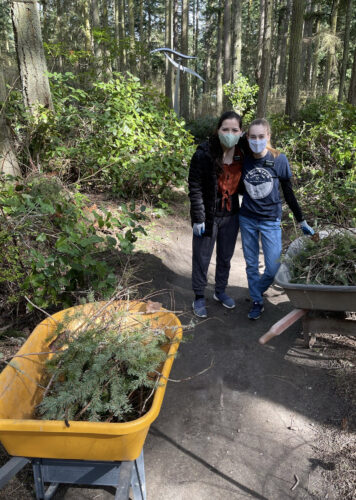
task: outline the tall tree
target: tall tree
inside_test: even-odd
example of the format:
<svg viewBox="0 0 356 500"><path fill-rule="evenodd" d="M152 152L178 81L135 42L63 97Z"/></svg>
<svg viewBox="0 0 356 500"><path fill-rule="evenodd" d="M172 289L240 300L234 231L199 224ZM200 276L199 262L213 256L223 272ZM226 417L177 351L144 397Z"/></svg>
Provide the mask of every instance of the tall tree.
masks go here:
<svg viewBox="0 0 356 500"><path fill-rule="evenodd" d="M27 3L17 2L12 3L11 11L20 76L22 85L22 90L25 106L31 111L39 104L51 109L53 106L47 73L47 69L42 39L39 15L36 1L27 0Z"/></svg>
<svg viewBox="0 0 356 500"><path fill-rule="evenodd" d="M172 33L173 25L172 27L173 13L173 0L165 0L165 47L172 48ZM171 107L173 103L172 82L173 78L172 65L165 57L165 69L166 73L165 80L165 95L168 97Z"/></svg>
<svg viewBox="0 0 356 500"><path fill-rule="evenodd" d="M83 28L85 44L85 50L88 52L92 52L92 39L91 35L90 14L90 7L89 3L85 0L83 0L81 5L82 9L83 23Z"/></svg>
<svg viewBox="0 0 356 500"><path fill-rule="evenodd" d="M316 11L314 32L312 44L312 56L311 79L311 83L310 87L311 89L311 93L315 98L316 94L317 88L318 66L318 63L320 43L320 35L321 17L318 11L320 7L319 3L316 3Z"/></svg>
<svg viewBox="0 0 356 500"><path fill-rule="evenodd" d="M103 65L103 58L101 42L100 42L98 34L101 30L101 25L99 11L99 7L98 0L91 0L92 18L92 22L94 33L94 52L96 64L96 72L99 77L102 75Z"/></svg>
<svg viewBox="0 0 356 500"><path fill-rule="evenodd" d="M11 142L10 132L7 125L5 114L5 107L3 104L0 109L0 173L9 174L7 175L17 176L21 175L20 168L13 150ZM4 75L2 70L0 67L0 102L6 102L6 88Z"/></svg>
<svg viewBox="0 0 356 500"><path fill-rule="evenodd" d="M129 59L130 67L130 71L132 74L136 74L136 66L135 43L135 22L134 5L133 0L127 0L127 4L128 10L127 10L129 29L129 38L130 54Z"/></svg>
<svg viewBox="0 0 356 500"><path fill-rule="evenodd" d="M235 0L233 4L233 42L232 73L232 80L234 80L236 76L241 70L241 61L242 39L242 29L241 31L242 23L242 0Z"/></svg>
<svg viewBox="0 0 356 500"><path fill-rule="evenodd" d="M280 36L278 46L279 50L279 54L277 58L277 62L278 72L276 71L278 75L277 81L279 85L285 85L286 81L287 56L288 38L288 32L289 22L291 11L291 0L287 0L286 5L281 8L281 17L280 24L281 22L280 32Z"/></svg>
<svg viewBox="0 0 356 500"><path fill-rule="evenodd" d="M127 54L125 40L126 33L125 26L125 0L118 0L119 20L119 28L120 50L119 52L120 56L120 71L123 72L127 69Z"/></svg>
<svg viewBox="0 0 356 500"><path fill-rule="evenodd" d="M356 47L355 45L353 64L351 77L348 95L348 102L351 104L356 106Z"/></svg>
<svg viewBox="0 0 356 500"><path fill-rule="evenodd" d="M295 119L298 111L299 99L300 75L300 64L302 44L303 23L305 6L305 0L293 0L292 17L291 21L290 40L287 87L286 104L286 113L291 121Z"/></svg>
<svg viewBox="0 0 356 500"><path fill-rule="evenodd" d="M224 39L224 70L223 83L228 83L231 79L231 0L224 0L224 15L223 19Z"/></svg>
<svg viewBox="0 0 356 500"><path fill-rule="evenodd" d="M188 45L189 23L189 4L188 0L182 0L181 6L182 4L181 25L182 26L181 33L181 50L183 54L188 54L189 47ZM189 92L188 77L187 73L181 73L181 87L180 85L181 93L180 101L181 103L181 113L183 117L187 119L189 115Z"/></svg>
<svg viewBox="0 0 356 500"><path fill-rule="evenodd" d="M352 0L347 0L346 5L345 27L344 38L343 51L342 66L341 68L340 79L338 97L338 102L342 101L344 95L345 79L346 75L348 58L349 54L349 47L351 23Z"/></svg>
<svg viewBox="0 0 356 500"><path fill-rule="evenodd" d="M311 49L311 45L313 30L313 5L312 0L307 0L306 5L306 13L304 23L303 40L302 47L301 66L301 70L302 82L304 89L308 90L310 86L310 82L311 58L312 54Z"/></svg>
<svg viewBox="0 0 356 500"><path fill-rule="evenodd" d="M333 67L335 66L335 43L337 22L339 2L339 0L333 0L331 13L330 20L330 29L331 41L327 55L326 60L324 79L324 93L327 94L329 93L330 85L330 81Z"/></svg>
<svg viewBox="0 0 356 500"><path fill-rule="evenodd" d="M266 0L260 0L260 21L259 26L258 43L257 62L255 74L256 81L260 80L262 60L262 54L264 49L263 42L264 44L265 22L265 11L266 13L265 4Z"/></svg>
<svg viewBox="0 0 356 500"><path fill-rule="evenodd" d="M263 117L266 115L267 97L269 88L270 80L271 59L272 37L272 20L273 4L272 0L265 0L265 10L264 17L265 19L264 26L263 49L261 63L261 68L260 77L258 83L259 87L259 91L257 105L257 117Z"/></svg>
<svg viewBox="0 0 356 500"><path fill-rule="evenodd" d="M223 105L223 91L222 87L223 69L223 63L222 50L223 44L222 40L223 36L223 20L222 11L220 3L220 0L218 2L218 9L217 24L218 28L217 33L217 44L216 49L217 53L216 58L216 94L217 98L216 105L216 109L217 115L221 113Z"/></svg>

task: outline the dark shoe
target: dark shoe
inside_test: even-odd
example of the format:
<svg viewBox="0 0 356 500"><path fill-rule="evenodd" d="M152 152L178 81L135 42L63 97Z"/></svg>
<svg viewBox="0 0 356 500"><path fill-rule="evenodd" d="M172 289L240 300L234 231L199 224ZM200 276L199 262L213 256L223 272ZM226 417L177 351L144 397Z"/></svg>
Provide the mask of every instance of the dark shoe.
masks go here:
<svg viewBox="0 0 356 500"><path fill-rule="evenodd" d="M263 303L255 302L253 302L253 305L248 314L248 318L254 320L255 320L259 319L261 315L264 310L264 306Z"/></svg>
<svg viewBox="0 0 356 500"><path fill-rule="evenodd" d="M206 307L205 298L199 298L201 299L194 300L192 305L194 314L198 317L201 318L206 318L207 316L207 312Z"/></svg>
<svg viewBox="0 0 356 500"><path fill-rule="evenodd" d="M213 297L215 300L220 302L223 306L227 308L232 309L236 307L235 301L233 299L223 292L219 293L215 292L213 296Z"/></svg>

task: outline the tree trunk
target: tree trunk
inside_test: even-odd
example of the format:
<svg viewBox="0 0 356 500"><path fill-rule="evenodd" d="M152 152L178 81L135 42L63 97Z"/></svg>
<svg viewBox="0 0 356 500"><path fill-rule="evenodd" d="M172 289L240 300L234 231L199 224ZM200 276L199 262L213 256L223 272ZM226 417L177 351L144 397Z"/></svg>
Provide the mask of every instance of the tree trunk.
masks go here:
<svg viewBox="0 0 356 500"><path fill-rule="evenodd" d="M304 89L306 90L310 88L310 79L311 53L311 43L313 31L313 9L312 0L307 0L306 11L306 15L304 23L303 41L302 46L301 68L302 84Z"/></svg>
<svg viewBox="0 0 356 500"><path fill-rule="evenodd" d="M223 83L225 84L231 80L231 0L224 0L224 16L223 20L224 38L224 72Z"/></svg>
<svg viewBox="0 0 356 500"><path fill-rule="evenodd" d="M233 6L233 46L232 69L232 80L235 81L236 77L241 70L241 60L242 38L241 28L242 26L242 0L235 0Z"/></svg>
<svg viewBox="0 0 356 500"><path fill-rule="evenodd" d="M199 31L199 27L200 5L199 0L195 0L194 23L194 55L196 58L194 61L195 70L198 74L198 49ZM196 117L198 104L198 88L199 82L198 78L194 77L193 82L193 97L191 100L191 113L194 118Z"/></svg>
<svg viewBox="0 0 356 500"><path fill-rule="evenodd" d="M288 30L289 22L291 11L291 0L287 0L287 3L282 16L281 25L281 35L280 50L279 61L277 62L278 66L278 85L285 85L286 83L287 54L288 40Z"/></svg>
<svg viewBox="0 0 356 500"><path fill-rule="evenodd" d="M135 43L135 24L134 5L133 0L127 0L128 11L129 31L129 36L130 40L129 44L130 48L130 55L129 59L130 63L130 71L132 74L136 74L136 66Z"/></svg>
<svg viewBox="0 0 356 500"><path fill-rule="evenodd" d="M189 50L188 45L189 14L189 4L188 0L182 0L182 19L181 42L181 49L182 53L187 55ZM188 77L187 73L181 72L180 77L181 75L181 93L180 97L181 109L181 115L186 119L188 119L189 113L189 92Z"/></svg>
<svg viewBox="0 0 356 500"><path fill-rule="evenodd" d="M348 95L348 102L353 105L356 106L356 46L354 52L354 57L352 71Z"/></svg>
<svg viewBox="0 0 356 500"><path fill-rule="evenodd" d="M126 70L127 66L127 52L125 46L124 40L126 36L125 23L125 0L118 0L119 12L119 27L120 49L120 71L123 72Z"/></svg>
<svg viewBox="0 0 356 500"><path fill-rule="evenodd" d="M46 74L47 69L41 34L41 29L37 3L36 1L25 3L13 2L11 11L15 40L19 69L22 85L22 91L25 105L31 112L39 104L51 109L53 108L51 95L48 78Z"/></svg>
<svg viewBox="0 0 356 500"><path fill-rule="evenodd" d="M172 0L165 0L165 47L172 48L172 21L173 17L172 8L173 7ZM173 104L172 82L173 80L172 65L165 56L165 67L166 71L165 75L165 94L167 97L171 107Z"/></svg>
<svg viewBox="0 0 356 500"><path fill-rule="evenodd" d="M264 49L263 44L265 29L265 4L266 0L260 0L260 22L259 26L258 45L257 63L255 73L257 83L260 79L261 72L262 58L263 51Z"/></svg>
<svg viewBox="0 0 356 500"><path fill-rule="evenodd" d="M173 9L174 13L173 24L173 48L176 50L180 49L179 48L179 18L178 11L179 9L178 0L173 0Z"/></svg>
<svg viewBox="0 0 356 500"><path fill-rule="evenodd" d="M291 122L295 119L298 111L299 99L300 67L301 51L303 27L305 0L293 0L292 18L291 22L290 41L289 55L288 74L286 104L286 114L288 115Z"/></svg>
<svg viewBox="0 0 356 500"><path fill-rule="evenodd" d="M344 40L343 55L341 71L339 88L338 99L339 102L342 101L344 94L345 80L347 68L350 35L351 21L352 4L352 0L347 0L345 26Z"/></svg>
<svg viewBox="0 0 356 500"><path fill-rule="evenodd" d="M143 82L145 81L145 61L148 57L143 53L143 49L145 45L145 41L144 20L144 1L140 0L139 5L139 38L141 46L140 65L139 63L140 71L140 77Z"/></svg>
<svg viewBox="0 0 356 500"><path fill-rule="evenodd" d="M329 50L327 54L325 70L324 81L324 93L327 94L329 93L330 85L330 81L333 68L335 64L335 44L333 43ZM332 9L330 23L330 32L332 36L336 37L336 32L337 20L338 12L339 0L334 0L332 5Z"/></svg>
<svg viewBox="0 0 356 500"><path fill-rule="evenodd" d="M313 54L312 56L311 79L311 92L314 97L316 96L317 85L318 67L318 55L320 44L320 16L318 15L315 22L314 39L312 45Z"/></svg>
<svg viewBox="0 0 356 500"><path fill-rule="evenodd" d="M272 0L265 0L265 24L264 22L265 29L263 41L263 50L261 64L261 69L259 83L259 89L257 105L257 117L262 117L266 116L267 97L269 88L270 80L271 58L272 36L272 19L273 7Z"/></svg>
<svg viewBox="0 0 356 500"><path fill-rule="evenodd" d="M109 79L112 75L112 69L111 56L109 48L109 44L106 40L103 45L104 51L104 62L105 74ZM105 31L106 35L108 36L110 32L109 23L108 0L102 0L102 27Z"/></svg>
<svg viewBox="0 0 356 500"><path fill-rule="evenodd" d="M216 97L217 95L216 110L217 114L221 114L222 110L223 102L222 77L223 68L222 47L223 26L222 11L220 4L220 0L219 0L218 15L217 26L218 24L217 37L217 45L216 68Z"/></svg>
<svg viewBox="0 0 356 500"><path fill-rule="evenodd" d="M103 57L102 52L101 43L94 35L94 51L96 71L97 76L99 77L102 75L103 65ZM99 13L98 0L91 0L93 30L100 30L101 26Z"/></svg>
<svg viewBox="0 0 356 500"><path fill-rule="evenodd" d="M7 125L5 115L5 106L2 106L0 114L0 173L15 176L20 176L21 174L20 168L17 161L15 153L13 151L11 143L10 132ZM6 88L4 76L2 71L0 68L0 101L4 102L6 99Z"/></svg>
<svg viewBox="0 0 356 500"><path fill-rule="evenodd" d="M85 49L88 53L93 51L92 50L92 46L91 29L90 23L89 6L88 2L84 1L82 4L83 14L83 18L84 24L83 28L85 43Z"/></svg>
<svg viewBox="0 0 356 500"><path fill-rule="evenodd" d="M119 50L120 45L119 24L119 0L113 0L114 20L114 26L115 40L117 51ZM115 69L116 71L120 71L120 63L121 63L119 55L118 55L116 59Z"/></svg>

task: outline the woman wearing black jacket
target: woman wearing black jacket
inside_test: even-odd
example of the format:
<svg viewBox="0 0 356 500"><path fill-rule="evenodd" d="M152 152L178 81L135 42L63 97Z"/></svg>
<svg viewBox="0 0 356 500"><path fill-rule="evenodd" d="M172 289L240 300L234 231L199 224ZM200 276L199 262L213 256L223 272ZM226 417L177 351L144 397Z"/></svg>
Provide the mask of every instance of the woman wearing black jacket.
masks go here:
<svg viewBox="0 0 356 500"><path fill-rule="evenodd" d="M231 309L235 307L235 301L225 293L229 275L231 259L233 255L239 228L238 213L239 209L238 188L241 179L243 152L246 142L241 136L242 118L232 110L222 114L220 118L215 132L210 139L199 146L193 156L191 161L188 182L191 207L190 209L193 233L192 286L195 296L193 303L193 312L199 317L206 318L207 314L204 292L207 284L207 273L214 247L216 241L216 263L214 299L220 302L224 306Z"/></svg>

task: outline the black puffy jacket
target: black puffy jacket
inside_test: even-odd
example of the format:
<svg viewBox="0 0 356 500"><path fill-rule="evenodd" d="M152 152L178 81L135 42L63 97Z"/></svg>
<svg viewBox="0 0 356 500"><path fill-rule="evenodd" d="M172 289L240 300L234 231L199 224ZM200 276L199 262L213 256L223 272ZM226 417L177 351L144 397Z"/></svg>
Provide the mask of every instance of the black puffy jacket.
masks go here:
<svg viewBox="0 0 356 500"><path fill-rule="evenodd" d="M218 191L218 178L215 163L210 151L210 144L208 140L198 146L191 160L188 181L190 204L191 224L205 222L205 231L204 236L211 236L216 210ZM240 139L237 146L243 156L248 149L246 136L243 135ZM239 193L244 186L241 181L239 188ZM238 198L236 201L238 206Z"/></svg>
<svg viewBox="0 0 356 500"><path fill-rule="evenodd" d="M188 180L190 204L191 224L205 222L205 231L204 236L211 236L213 226L218 186L216 169L213 158L210 152L210 146L208 140L199 145L191 160Z"/></svg>

